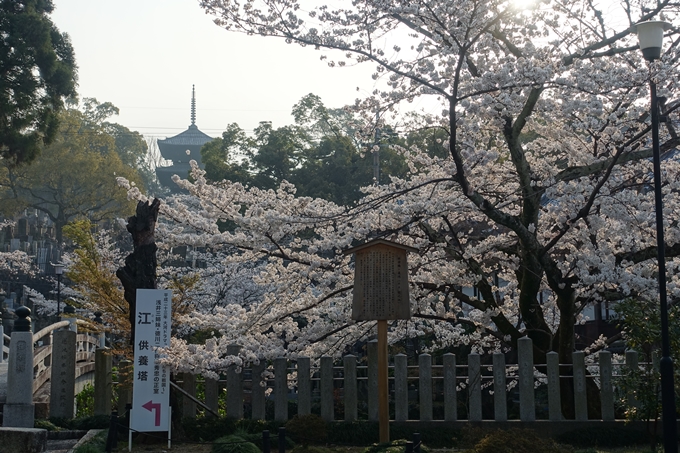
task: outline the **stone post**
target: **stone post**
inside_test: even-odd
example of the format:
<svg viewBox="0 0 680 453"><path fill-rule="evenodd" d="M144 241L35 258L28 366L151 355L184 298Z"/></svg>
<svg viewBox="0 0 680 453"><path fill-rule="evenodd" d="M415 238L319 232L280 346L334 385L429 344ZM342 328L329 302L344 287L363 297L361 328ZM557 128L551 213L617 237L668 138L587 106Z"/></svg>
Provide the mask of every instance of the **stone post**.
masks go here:
<svg viewBox="0 0 680 453"><path fill-rule="evenodd" d="M98 348L95 353L95 367L94 390L94 415L110 415L112 408L111 400L112 398L112 357L109 350L104 348Z"/></svg>
<svg viewBox="0 0 680 453"><path fill-rule="evenodd" d="M205 404L216 413L218 413L218 403L219 397L220 387L219 383L217 379L206 378L204 383L205 389ZM205 417L214 417L215 415L209 411L205 411Z"/></svg>
<svg viewBox="0 0 680 453"><path fill-rule="evenodd" d="M352 355L348 355L343 358L343 368L344 380L343 384L344 388L344 417L345 421L356 421L358 417L358 412L357 405L358 401L357 380L357 367L356 356Z"/></svg>
<svg viewBox="0 0 680 453"><path fill-rule="evenodd" d="M71 419L75 417L74 403L75 399L75 376L76 354L76 332L66 330L53 332L52 359L51 373L50 380L51 386L49 416L67 419Z"/></svg>
<svg viewBox="0 0 680 453"><path fill-rule="evenodd" d="M182 375L182 389L188 394L195 397L196 393L196 376L188 372L184 372ZM182 413L183 417L190 418L195 418L196 414L197 406L195 402L189 398L183 395L182 398ZM229 410L228 405L226 410Z"/></svg>
<svg viewBox="0 0 680 453"><path fill-rule="evenodd" d="M469 421L481 421L482 417L481 379L480 355L476 353L472 353L468 355L468 392L469 414Z"/></svg>
<svg viewBox="0 0 680 453"><path fill-rule="evenodd" d="M579 421L584 421L588 420L587 402L585 364L585 354L581 351L577 351L572 354L573 360L573 371L574 393L575 420Z"/></svg>
<svg viewBox="0 0 680 453"><path fill-rule="evenodd" d="M35 419L33 399L33 335L31 329L30 309L21 305L15 312L19 318L15 321L10 344L10 352L8 360L7 389L6 402L3 409L3 427L33 428Z"/></svg>
<svg viewBox="0 0 680 453"><path fill-rule="evenodd" d="M601 393L601 403L602 421L614 421L615 417L614 404L614 394L612 384L612 364L611 353L607 351L601 351L599 354Z"/></svg>
<svg viewBox="0 0 680 453"><path fill-rule="evenodd" d="M226 414L228 418L232 418L239 419L243 418L243 375L241 372L237 372L235 365L230 365L226 371L226 385L227 389L226 402ZM242 345L232 344L227 346L227 355L232 356L238 356L242 348Z"/></svg>
<svg viewBox="0 0 680 453"><path fill-rule="evenodd" d="M625 354L625 358L626 368L631 372L638 369L638 353L633 350L627 350ZM639 408L640 405L638 400L636 398L634 392L630 391L627 396L627 403L630 407L634 407Z"/></svg>
<svg viewBox="0 0 680 453"><path fill-rule="evenodd" d="M419 369L419 394L420 416L420 421L432 421L433 417L433 406L432 371L432 357L428 354L421 354L418 359Z"/></svg>
<svg viewBox="0 0 680 453"><path fill-rule="evenodd" d="M378 402L378 344L377 340L373 340L367 343L368 369L368 419L371 421L378 421L378 411L379 407Z"/></svg>
<svg viewBox="0 0 680 453"><path fill-rule="evenodd" d="M493 387L494 395L494 417L495 421L507 421L507 409L506 376L505 355L502 353L493 353L493 369L494 383Z"/></svg>
<svg viewBox="0 0 680 453"><path fill-rule="evenodd" d="M3 363L4 361L4 328L1 324L0 327L0 363Z"/></svg>
<svg viewBox="0 0 680 453"><path fill-rule="evenodd" d="M333 357L325 356L320 357L320 396L321 416L325 421L329 422L334 420L333 375Z"/></svg>
<svg viewBox="0 0 680 453"><path fill-rule="evenodd" d="M288 380L287 359L283 357L279 357L274 360L274 391L275 413L275 421L288 421Z"/></svg>
<svg viewBox="0 0 680 453"><path fill-rule="evenodd" d="M446 353L443 357L444 398L445 404L445 421L457 421L457 392L456 369L456 356L452 353Z"/></svg>
<svg viewBox="0 0 680 453"><path fill-rule="evenodd" d="M397 354L394 359L394 369L395 391L395 421L406 421L408 418L408 403L407 356L404 354Z"/></svg>
<svg viewBox="0 0 680 453"><path fill-rule="evenodd" d="M311 414L311 370L310 359L307 357L299 357L297 360L298 393L298 415L307 415Z"/></svg>
<svg viewBox="0 0 680 453"><path fill-rule="evenodd" d="M262 373L265 371L265 362L263 358L261 361L252 367L251 404L252 402L252 418L255 420L265 420L265 395L266 387L263 383Z"/></svg>
<svg viewBox="0 0 680 453"><path fill-rule="evenodd" d="M525 336L518 340L518 363L519 385L520 411L520 421L536 421L535 408L534 377L533 348L533 344L531 339Z"/></svg>
<svg viewBox="0 0 680 453"><path fill-rule="evenodd" d="M118 367L119 371L118 372L118 403L117 408L119 416L123 416L126 412L126 405L132 403L132 377L133 369L132 362L128 360L121 360Z"/></svg>
<svg viewBox="0 0 680 453"><path fill-rule="evenodd" d="M546 357L547 361L548 396L549 414L549 421L558 421L562 420L560 387L560 381L559 354L553 351L548 353Z"/></svg>

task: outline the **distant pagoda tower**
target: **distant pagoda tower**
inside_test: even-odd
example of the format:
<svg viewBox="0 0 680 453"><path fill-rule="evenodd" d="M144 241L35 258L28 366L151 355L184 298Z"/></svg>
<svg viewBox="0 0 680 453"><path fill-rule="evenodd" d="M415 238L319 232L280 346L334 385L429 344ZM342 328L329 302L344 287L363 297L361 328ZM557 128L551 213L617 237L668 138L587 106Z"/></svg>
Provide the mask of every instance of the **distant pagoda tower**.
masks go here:
<svg viewBox="0 0 680 453"><path fill-rule="evenodd" d="M201 147L206 143L214 139L199 130L195 123L196 117L196 109L195 86L192 86L191 117L191 124L188 129L175 136L157 141L162 158L173 161L171 166L156 168L156 174L161 184L176 193L180 191L178 186L172 180L172 176L176 174L186 180L190 169L189 161L194 160L203 168L200 151Z"/></svg>

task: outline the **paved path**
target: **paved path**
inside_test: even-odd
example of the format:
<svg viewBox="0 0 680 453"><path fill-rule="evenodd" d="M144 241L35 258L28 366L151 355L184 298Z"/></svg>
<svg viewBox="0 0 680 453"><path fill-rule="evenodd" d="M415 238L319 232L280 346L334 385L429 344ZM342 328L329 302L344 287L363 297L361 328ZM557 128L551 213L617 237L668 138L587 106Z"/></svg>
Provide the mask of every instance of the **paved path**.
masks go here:
<svg viewBox="0 0 680 453"><path fill-rule="evenodd" d="M67 453L71 452L79 441L79 439L66 439L64 440L48 440L47 442L46 449L44 453Z"/></svg>

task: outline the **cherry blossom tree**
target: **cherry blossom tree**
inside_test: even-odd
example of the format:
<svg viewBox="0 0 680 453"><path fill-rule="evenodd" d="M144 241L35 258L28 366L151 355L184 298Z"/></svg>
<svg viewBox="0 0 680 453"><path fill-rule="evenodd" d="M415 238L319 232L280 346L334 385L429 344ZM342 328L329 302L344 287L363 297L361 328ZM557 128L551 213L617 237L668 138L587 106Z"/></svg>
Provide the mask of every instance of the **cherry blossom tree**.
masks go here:
<svg viewBox="0 0 680 453"><path fill-rule="evenodd" d="M474 348L509 349L525 334L533 340L537 362L549 351L558 351L561 363L571 363L575 325L588 305L630 297L654 300L658 297L648 87L651 77L665 99L662 138L669 299L680 298L679 166L675 126L680 105L677 29L670 29L661 61L648 66L638 50L634 24L653 19L677 20L677 5L670 1L575 2L571 0L543 0L524 10L511 1L482 0L353 1L320 5L302 0L256 0L245 2L202 0L201 5L225 29L280 38L321 51L332 67L358 63L375 65L375 95L355 102L354 109L398 114L397 105L423 97L440 104L441 113L404 127L431 127L445 132L446 157L433 156L414 146L400 149L409 164L409 176L364 189L365 198L351 209L318 199L295 196L295 187L284 181L276 190L261 190L226 181L213 186L196 167L191 181L177 181L191 195L166 201L160 215L171 221L158 228L166 241L207 247L213 250L238 249L227 258L232 263L258 263L252 281L273 286L260 300L246 306L234 302L186 319L190 326L215 328L216 335L202 346L173 341L169 361L179 367L209 373L229 363L278 356L341 354L345 347L372 334L373 323L351 321L352 260L341 251L369 239L382 236L420 249L409 258L413 319L390 324L391 341L432 333L437 348L470 343ZM226 345L236 342L245 347L239 359L226 357ZM132 198L144 199L138 189L128 186Z"/></svg>

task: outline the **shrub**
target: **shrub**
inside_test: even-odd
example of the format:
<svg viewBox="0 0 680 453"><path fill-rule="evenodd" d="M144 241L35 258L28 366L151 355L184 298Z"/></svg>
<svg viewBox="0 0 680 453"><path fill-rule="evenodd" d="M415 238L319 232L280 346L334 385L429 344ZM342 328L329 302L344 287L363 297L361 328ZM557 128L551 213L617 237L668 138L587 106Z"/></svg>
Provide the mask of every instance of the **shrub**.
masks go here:
<svg viewBox="0 0 680 453"><path fill-rule="evenodd" d="M605 428L599 427L591 427L567 432L561 435L557 436L556 440L561 443L583 448L588 447L606 447L613 448L644 444L649 443L649 438L646 432L639 431L625 427L609 427Z"/></svg>
<svg viewBox="0 0 680 453"><path fill-rule="evenodd" d="M94 415L94 386L88 382L85 386L81 392L76 395L76 417L85 417Z"/></svg>
<svg viewBox="0 0 680 453"><path fill-rule="evenodd" d="M286 423L285 427L287 432L293 440L300 443L305 446L312 444L324 444L327 438L327 424L319 415L313 414L307 415L296 415Z"/></svg>
<svg viewBox="0 0 680 453"><path fill-rule="evenodd" d="M106 445L106 440L108 435L108 431L104 431L98 434L87 443L78 447L73 453L101 453L105 451Z"/></svg>
<svg viewBox="0 0 680 453"><path fill-rule="evenodd" d="M245 440L241 437L233 435L229 435L217 439L213 445L212 449L212 453L261 453L258 447L254 444Z"/></svg>
<svg viewBox="0 0 680 453"><path fill-rule="evenodd" d="M570 447L560 446L550 439L540 438L535 432L531 430L512 429L507 431L503 430L497 431L486 436L478 443L477 443L472 451L475 453L569 453L573 451Z"/></svg>
<svg viewBox="0 0 680 453"><path fill-rule="evenodd" d="M294 447L291 451L291 453L331 453L331 450L327 448L318 446L308 446L301 445Z"/></svg>
<svg viewBox="0 0 680 453"><path fill-rule="evenodd" d="M44 429L48 431L58 431L62 429L62 428L58 426L49 420L41 419L36 419L34 422L34 427L37 428Z"/></svg>
<svg viewBox="0 0 680 453"><path fill-rule="evenodd" d="M235 419L210 417L194 418L186 417L182 419L182 427L188 438L194 441L205 441L209 442L226 435L233 434L236 429L236 423Z"/></svg>
<svg viewBox="0 0 680 453"><path fill-rule="evenodd" d="M107 429L110 425L110 415L95 415L91 416L71 419L56 417L52 417L48 420L50 422L58 427L70 430Z"/></svg>
<svg viewBox="0 0 680 453"><path fill-rule="evenodd" d="M399 439L386 443L380 443L374 444L370 447L364 450L364 453L405 453L407 440L405 439ZM421 453L428 453L431 451L425 446L421 444Z"/></svg>

